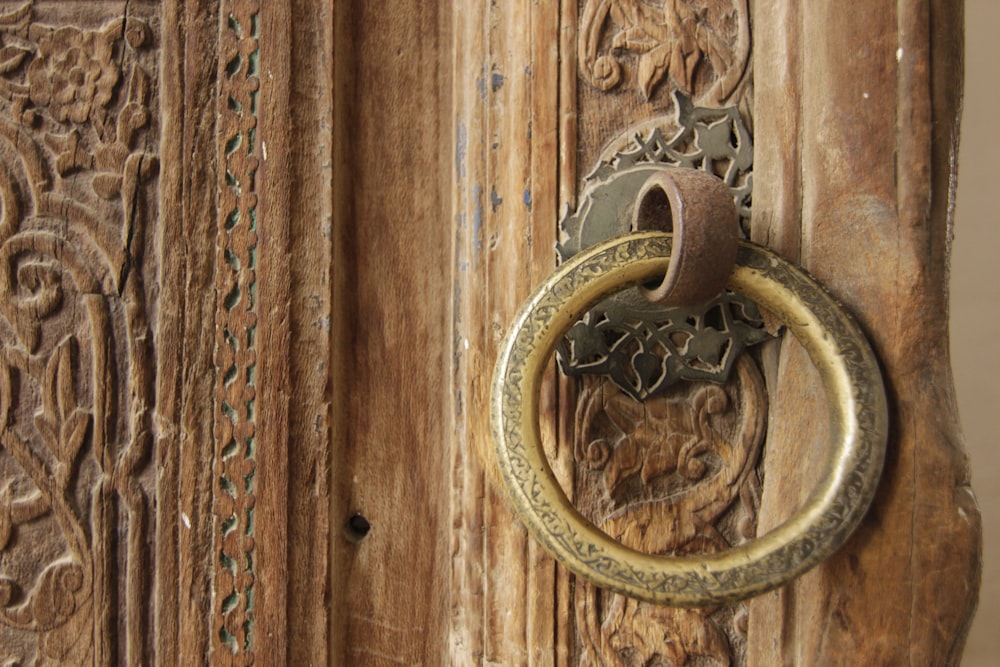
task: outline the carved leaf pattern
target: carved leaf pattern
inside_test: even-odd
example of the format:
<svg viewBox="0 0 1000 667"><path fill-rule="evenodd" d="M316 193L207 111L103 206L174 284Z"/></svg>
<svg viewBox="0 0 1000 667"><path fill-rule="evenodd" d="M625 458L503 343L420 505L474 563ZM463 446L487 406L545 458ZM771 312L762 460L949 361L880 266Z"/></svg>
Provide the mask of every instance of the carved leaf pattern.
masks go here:
<svg viewBox="0 0 1000 667"><path fill-rule="evenodd" d="M71 337L66 337L58 346L52 354L46 368L43 384L43 410L35 416L35 424L50 450L55 456L58 477L63 480L71 475L74 463L83 444L90 421L90 413L78 407L73 375L76 341Z"/></svg>
<svg viewBox="0 0 1000 667"><path fill-rule="evenodd" d="M736 362L736 376L724 384L701 382L680 384L642 402L628 396L606 379L588 378L581 392L576 421L577 501L581 511L603 530L628 546L651 554L715 553L754 537L759 481L755 472L763 439L766 411L763 382L753 362L744 355ZM584 585L577 615L584 642L583 665L615 665L619 667L649 667L661 665L733 665L746 634L745 605L703 609L679 609L646 603Z"/></svg>
<svg viewBox="0 0 1000 667"><path fill-rule="evenodd" d="M141 259L145 246L148 182L157 172L155 124L151 126L155 84L149 73L156 55L139 51L153 40L148 19L157 9L143 6L102 19L103 5L65 11L66 22L53 25L34 20L34 2L0 13L0 408L0 663L47 665L105 663L115 654L123 664L144 664L147 633L143 631L145 583L137 570L144 560L147 483L139 477L148 458L151 378L145 377L148 340Z"/></svg>
<svg viewBox="0 0 1000 667"><path fill-rule="evenodd" d="M748 15L745 3L737 2L712 4L693 0L588 0L583 15L579 49L584 77L601 90L609 90L622 82L621 63L616 59L627 53L636 54L635 84L645 99L649 100L658 85L668 77L673 81L675 89L698 98L705 94L713 98L710 102L720 103L731 95L742 72L749 52ZM610 53L600 53L601 36L606 26L611 26ZM703 65L711 69L712 75L700 77L712 83L699 85L698 69Z"/></svg>
<svg viewBox="0 0 1000 667"><path fill-rule="evenodd" d="M605 403L606 415L622 432L604 469L605 488L612 494L630 476L638 473L642 483L647 484L664 474L676 472L695 482L705 474L707 467L698 457L716 444L714 436L700 421L691 419L686 406L656 401L641 403L623 394L618 394ZM725 392L719 387L708 385L702 389L696 404L704 405L710 414L721 412L730 405ZM688 422L689 429L677 430L677 424Z"/></svg>
<svg viewBox="0 0 1000 667"><path fill-rule="evenodd" d="M627 667L657 667L661 665L687 665L698 659L698 664L707 664L716 667L728 667L730 648L726 635L719 626L706 620L704 611L652 605L619 595L613 595L610 600L607 617L602 629L609 639L609 646L617 652ZM651 625L658 630L651 633L646 630Z"/></svg>
<svg viewBox="0 0 1000 667"><path fill-rule="evenodd" d="M16 46L7 46L0 49L0 74L6 74L17 68L25 59L30 53L30 51Z"/></svg>
<svg viewBox="0 0 1000 667"><path fill-rule="evenodd" d="M23 28L27 23L31 14L31 3L24 3L19 7L7 13L0 15L0 28Z"/></svg>

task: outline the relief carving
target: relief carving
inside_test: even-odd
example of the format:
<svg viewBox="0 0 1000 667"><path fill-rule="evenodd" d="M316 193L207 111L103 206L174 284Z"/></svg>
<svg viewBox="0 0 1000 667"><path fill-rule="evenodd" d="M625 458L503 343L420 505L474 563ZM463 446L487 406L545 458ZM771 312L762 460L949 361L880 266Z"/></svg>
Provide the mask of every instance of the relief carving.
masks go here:
<svg viewBox="0 0 1000 667"><path fill-rule="evenodd" d="M680 90L705 106L720 106L732 102L747 72L750 50L749 12L746 0L587 0L581 15L581 28L578 40L578 56L583 77L590 84L603 91L609 91L621 85L633 86L648 101L660 84L669 79L674 90Z"/></svg>
<svg viewBox="0 0 1000 667"><path fill-rule="evenodd" d="M733 377L723 385L706 382L683 382L639 403L605 378L586 378L577 407L575 443L577 507L597 526L626 545L648 553L676 555L719 552L754 538L761 483L757 471L766 425L766 396L762 379L754 361L744 353L736 363ZM648 667L655 665L738 664L745 642L747 611L743 604L707 609L682 609L645 603L578 582L577 622L582 643L582 664Z"/></svg>
<svg viewBox="0 0 1000 667"><path fill-rule="evenodd" d="M735 368L730 378L685 375L680 359L662 340L687 342L676 323L698 323L679 311L648 314L623 298L621 306L608 302L583 318L559 353L563 371L582 378L576 413L574 503L596 526L630 547L656 554L715 553L754 538L761 481L758 469L765 432L766 396L760 375L745 348L766 338L753 304L743 304L748 337L725 352ZM563 258L629 228L608 232L587 221L614 219L632 212L603 212L600 191L642 182L649 171L664 165L703 169L719 176L732 189L744 236L748 236L752 193L752 74L749 3L745 0L585 0L581 5L577 50L580 76L587 84L578 95L579 114L594 117L581 127L626 127L609 143L605 132L579 135L583 147L595 147L598 168L584 178L585 190L577 213L561 221ZM705 609L679 609L648 604L578 582L576 614L581 664L626 667L669 665L743 665L748 615L744 604ZM600 99L602 92L633 90L635 96L610 105ZM699 373L719 362L714 344L704 348ZM591 368L607 374L604 378L587 374Z"/></svg>
<svg viewBox="0 0 1000 667"><path fill-rule="evenodd" d="M258 4L252 0L234 0L223 4L224 21L219 34L219 109L218 162L220 168L217 252L215 447L214 530L214 572L211 629L213 659L234 665L254 663L254 612L253 608L255 548L253 518L256 495L256 430L255 426L256 316L255 306L257 225L255 178L260 148L256 138L259 81L258 70Z"/></svg>
<svg viewBox="0 0 1000 667"><path fill-rule="evenodd" d="M150 469L152 385L150 357L150 283L155 284L155 263L143 261L148 244L147 224L155 218L156 143L153 35L149 16L96 16L97 12L72 12L74 25L61 25L58 16L37 16L31 4L0 7L0 405L0 664L139 664L148 652L150 614L145 580L155 479Z"/></svg>

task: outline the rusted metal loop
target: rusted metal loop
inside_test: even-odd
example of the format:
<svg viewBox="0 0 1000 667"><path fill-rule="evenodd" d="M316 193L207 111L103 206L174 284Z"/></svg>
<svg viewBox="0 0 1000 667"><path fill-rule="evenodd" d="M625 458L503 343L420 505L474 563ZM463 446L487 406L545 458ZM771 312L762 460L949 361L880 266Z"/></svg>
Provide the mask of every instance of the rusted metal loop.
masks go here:
<svg viewBox="0 0 1000 667"><path fill-rule="evenodd" d="M731 191L722 180L704 171L695 169L664 169L651 174L640 189L634 210L632 227L634 231L658 231L672 233L674 241L669 267L661 283L656 286L647 285L640 290L649 301L666 306L690 306L709 301L723 290L735 264L737 256L739 222Z"/></svg>

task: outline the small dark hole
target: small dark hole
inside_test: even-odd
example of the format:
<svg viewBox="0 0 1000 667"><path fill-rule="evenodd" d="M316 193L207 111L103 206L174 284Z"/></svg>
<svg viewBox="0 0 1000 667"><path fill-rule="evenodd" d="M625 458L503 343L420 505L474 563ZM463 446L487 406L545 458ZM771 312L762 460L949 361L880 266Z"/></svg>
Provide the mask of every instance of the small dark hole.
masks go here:
<svg viewBox="0 0 1000 667"><path fill-rule="evenodd" d="M726 330L725 319L722 312L721 305L717 305L708 310L705 314L703 323L706 328L711 328L720 331Z"/></svg>
<svg viewBox="0 0 1000 667"><path fill-rule="evenodd" d="M356 543L364 539L369 533L371 529L371 524L362 514L355 514L348 519L345 528L345 536L348 540Z"/></svg>

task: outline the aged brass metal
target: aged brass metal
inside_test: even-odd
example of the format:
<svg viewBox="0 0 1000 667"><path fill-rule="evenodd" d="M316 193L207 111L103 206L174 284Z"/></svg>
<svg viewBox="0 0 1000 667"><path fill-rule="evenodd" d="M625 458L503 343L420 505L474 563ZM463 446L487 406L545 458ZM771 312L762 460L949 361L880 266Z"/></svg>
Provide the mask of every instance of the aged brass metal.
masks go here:
<svg viewBox="0 0 1000 667"><path fill-rule="evenodd" d="M742 242L728 288L748 296L777 317L803 345L819 372L830 404L830 454L823 476L801 508L786 522L759 538L724 552L697 556L656 556L635 551L615 541L581 516L559 485L540 445L539 384L555 347L582 314L609 295L645 282L669 269L672 241L670 234L646 232L617 238L582 252L560 267L524 304L502 345L492 385L491 421L499 467L517 512L532 534L574 573L601 587L651 602L682 606L708 606L735 601L781 586L820 562L840 547L862 519L873 497L884 460L888 423L885 393L878 365L870 346L851 318L810 276L762 247Z"/></svg>

